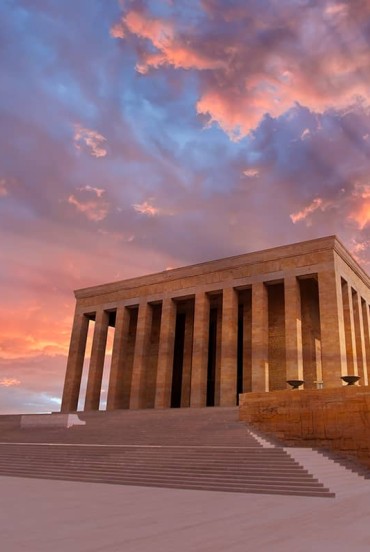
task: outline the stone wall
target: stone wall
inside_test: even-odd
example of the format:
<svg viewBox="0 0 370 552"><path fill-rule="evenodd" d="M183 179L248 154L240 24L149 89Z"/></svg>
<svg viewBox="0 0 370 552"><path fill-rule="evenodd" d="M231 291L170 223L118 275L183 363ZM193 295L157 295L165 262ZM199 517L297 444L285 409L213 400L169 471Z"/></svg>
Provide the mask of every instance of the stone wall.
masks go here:
<svg viewBox="0 0 370 552"><path fill-rule="evenodd" d="M295 446L325 448L355 456L363 463L370 468L370 387L345 386L337 389L305 390L288 390L265 393L248 393L240 395L240 419L269 435L274 436L282 440L285 444Z"/></svg>

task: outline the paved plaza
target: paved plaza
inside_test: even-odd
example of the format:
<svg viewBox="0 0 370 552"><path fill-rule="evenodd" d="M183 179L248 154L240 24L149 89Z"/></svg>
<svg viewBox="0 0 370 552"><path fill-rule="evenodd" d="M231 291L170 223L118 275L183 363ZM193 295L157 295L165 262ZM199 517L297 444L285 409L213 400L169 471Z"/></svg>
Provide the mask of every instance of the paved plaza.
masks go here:
<svg viewBox="0 0 370 552"><path fill-rule="evenodd" d="M1 550L5 552L172 552L250 552L268 551L321 552L367 552L370 548L370 482L358 477L358 484L333 498L294 497L151 488L17 478L0 477L1 493L1 514L0 518Z"/></svg>

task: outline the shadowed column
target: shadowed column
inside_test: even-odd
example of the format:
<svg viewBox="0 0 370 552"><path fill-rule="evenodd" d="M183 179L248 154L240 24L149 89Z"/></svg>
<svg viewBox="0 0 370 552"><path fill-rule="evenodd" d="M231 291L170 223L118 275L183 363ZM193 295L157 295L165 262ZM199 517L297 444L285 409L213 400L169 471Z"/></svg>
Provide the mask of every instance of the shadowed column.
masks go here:
<svg viewBox="0 0 370 552"><path fill-rule="evenodd" d="M191 384L191 392L190 403L191 407L201 407L206 406L207 390L208 347L209 333L209 318L210 310L209 299L205 292L196 293L195 300L194 319L193 342L192 367Z"/></svg>
<svg viewBox="0 0 370 552"><path fill-rule="evenodd" d="M130 409L135 409L142 408L144 403L144 389L143 389L145 377L146 359L149 342L152 317L152 310L150 306L147 302L142 302L139 306L138 320L137 324L135 348L134 354L130 403Z"/></svg>
<svg viewBox="0 0 370 552"><path fill-rule="evenodd" d="M342 300L341 280L339 275L333 269L323 271L318 273L321 340L322 367L324 387L338 387L341 382L340 377L347 374L347 365Z"/></svg>
<svg viewBox="0 0 370 552"><path fill-rule="evenodd" d="M85 410L99 410L101 387L104 365L109 318L109 313L101 309L100 308L96 313L93 341L89 369L85 403Z"/></svg>
<svg viewBox="0 0 370 552"><path fill-rule="evenodd" d="M125 307L121 307L117 309L111 364L107 401L107 410L112 410L124 407L123 406L124 398L124 388L123 384L124 380L124 363L127 352L128 335L129 331L130 315L129 310Z"/></svg>
<svg viewBox="0 0 370 552"><path fill-rule="evenodd" d="M77 411L79 397L82 373L85 354L89 320L86 315L79 313L75 313L70 344L63 394L61 409L62 412Z"/></svg>
<svg viewBox="0 0 370 552"><path fill-rule="evenodd" d="M257 282L252 285L252 392L261 392L268 391L269 387L268 376L268 299L266 285L262 282Z"/></svg>
<svg viewBox="0 0 370 552"><path fill-rule="evenodd" d="M232 288L227 288L223 290L222 316L221 359L220 403L220 406L233 406L236 404L237 382L237 347L238 325L238 296L236 291Z"/></svg>
<svg viewBox="0 0 370 552"><path fill-rule="evenodd" d="M176 315L176 303L170 298L164 298L162 305L162 309L159 341L158 364L156 385L155 408L170 408L171 404L172 372L173 370L173 362L175 335Z"/></svg>
<svg viewBox="0 0 370 552"><path fill-rule="evenodd" d="M303 360L302 337L301 302L299 283L295 276L289 276L284 279L285 311L285 327L286 349L286 380L303 380Z"/></svg>

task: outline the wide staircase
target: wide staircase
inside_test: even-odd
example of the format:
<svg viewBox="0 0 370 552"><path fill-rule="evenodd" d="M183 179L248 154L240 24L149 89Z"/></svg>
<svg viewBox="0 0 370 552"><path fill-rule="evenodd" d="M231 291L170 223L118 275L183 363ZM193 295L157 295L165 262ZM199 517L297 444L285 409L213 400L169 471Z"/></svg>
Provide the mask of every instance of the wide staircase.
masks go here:
<svg viewBox="0 0 370 552"><path fill-rule="evenodd" d="M0 416L0 475L142 486L250 493L294 495L317 497L334 497L333 493L296 461L281 446L267 446L249 430L245 424L238 421L238 408L206 408L202 409L147 410L79 413L79 417L87 424L64 429L20 429L18 417Z"/></svg>

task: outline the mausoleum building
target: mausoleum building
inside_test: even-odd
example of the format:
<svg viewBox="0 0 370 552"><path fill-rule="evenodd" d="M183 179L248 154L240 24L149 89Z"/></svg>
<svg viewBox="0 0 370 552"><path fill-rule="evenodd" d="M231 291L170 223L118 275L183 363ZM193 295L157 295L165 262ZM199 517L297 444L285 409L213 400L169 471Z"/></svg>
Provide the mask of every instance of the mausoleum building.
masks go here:
<svg viewBox="0 0 370 552"><path fill-rule="evenodd" d="M208 262L75 291L76 305L62 401L62 412L77 411L89 324L94 326L84 410L99 410L108 328L114 326L114 335L107 398L107 410L122 409L219 406L236 406L240 393L273 391L287 389L287 380L304 380L304 389L340 387L343 383L341 377L348 374L360 376L360 385L368 385L370 364L370 278L335 236L322 238Z"/></svg>

